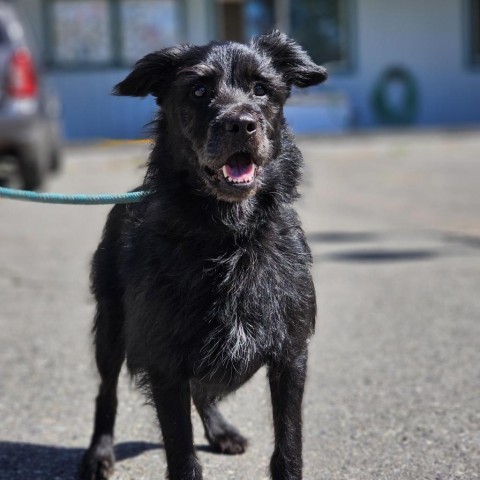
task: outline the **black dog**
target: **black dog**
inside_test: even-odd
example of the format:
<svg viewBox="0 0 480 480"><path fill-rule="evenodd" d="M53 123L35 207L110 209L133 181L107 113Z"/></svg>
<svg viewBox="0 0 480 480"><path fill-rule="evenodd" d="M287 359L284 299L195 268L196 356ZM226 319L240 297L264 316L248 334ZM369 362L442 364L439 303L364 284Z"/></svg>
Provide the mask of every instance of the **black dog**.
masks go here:
<svg viewBox="0 0 480 480"><path fill-rule="evenodd" d="M301 406L306 370L308 339L314 329L316 309L315 294L310 272L311 257L300 222L292 206L297 194L302 158L283 117L283 107L293 85L305 87L325 81L326 73L291 39L276 31L254 38L248 46L229 42L197 46L185 45L169 48L145 56L115 89L117 95L141 96L154 95L162 108L158 118L155 142L142 188L149 193L140 203L114 207L108 218L103 238L93 260L92 289L98 303L94 327L96 356L101 382L97 399L93 439L82 463L81 479L107 479L114 465L113 442L117 379L125 357L128 368L152 398L161 425L168 466L169 480L198 480L203 477L193 444L190 413L191 397L202 419L209 444L216 450L232 454L243 453L247 440L221 416L216 402L245 383L262 366L267 364L273 408L275 448L270 465L273 480L302 478Z"/></svg>

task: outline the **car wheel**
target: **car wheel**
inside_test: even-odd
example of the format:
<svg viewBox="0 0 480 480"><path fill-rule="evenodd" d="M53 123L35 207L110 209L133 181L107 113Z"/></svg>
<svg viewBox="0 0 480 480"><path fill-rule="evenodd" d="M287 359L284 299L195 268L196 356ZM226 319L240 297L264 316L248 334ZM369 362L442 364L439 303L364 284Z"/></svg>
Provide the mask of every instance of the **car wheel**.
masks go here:
<svg viewBox="0 0 480 480"><path fill-rule="evenodd" d="M20 154L19 163L21 179L25 190L34 190L38 189L42 186L45 175L43 167L43 161L32 153L24 152Z"/></svg>
<svg viewBox="0 0 480 480"><path fill-rule="evenodd" d="M62 156L61 152L59 148L55 148L52 152L50 158L50 171L53 172L58 172L61 170L63 162L62 160Z"/></svg>

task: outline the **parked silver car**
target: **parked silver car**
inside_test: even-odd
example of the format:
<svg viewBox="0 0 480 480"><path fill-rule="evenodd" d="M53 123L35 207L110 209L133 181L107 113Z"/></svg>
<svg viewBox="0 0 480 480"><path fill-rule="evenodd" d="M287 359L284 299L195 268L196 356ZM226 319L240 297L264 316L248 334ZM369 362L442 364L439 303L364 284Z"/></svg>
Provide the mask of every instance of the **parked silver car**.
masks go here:
<svg viewBox="0 0 480 480"><path fill-rule="evenodd" d="M57 97L46 88L28 41L28 34L18 14L11 5L0 1L0 164L13 161L19 172L23 187L31 190L40 188L47 173L60 167L60 142L59 105Z"/></svg>

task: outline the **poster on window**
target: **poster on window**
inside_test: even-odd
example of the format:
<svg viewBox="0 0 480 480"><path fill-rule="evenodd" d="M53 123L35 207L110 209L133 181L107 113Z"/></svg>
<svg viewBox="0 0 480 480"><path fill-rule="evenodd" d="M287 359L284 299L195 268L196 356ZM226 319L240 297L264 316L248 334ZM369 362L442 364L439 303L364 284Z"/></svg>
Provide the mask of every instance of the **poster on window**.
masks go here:
<svg viewBox="0 0 480 480"><path fill-rule="evenodd" d="M120 4L122 55L124 63L133 63L143 56L147 53L169 46L173 45L179 42L180 21L178 11L178 6L176 0L123 0Z"/></svg>
<svg viewBox="0 0 480 480"><path fill-rule="evenodd" d="M55 0L52 5L53 31L54 38L53 51L55 63L64 64L98 64L110 62L112 56L111 31L108 0L97 0L93 2L89 0Z"/></svg>

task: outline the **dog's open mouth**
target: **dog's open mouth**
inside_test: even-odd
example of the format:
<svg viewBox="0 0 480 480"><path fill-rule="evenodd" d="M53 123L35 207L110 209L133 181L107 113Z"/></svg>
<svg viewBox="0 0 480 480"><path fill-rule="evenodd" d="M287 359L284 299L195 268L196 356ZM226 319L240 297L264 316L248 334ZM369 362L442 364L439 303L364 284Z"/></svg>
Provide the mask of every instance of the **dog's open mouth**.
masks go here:
<svg viewBox="0 0 480 480"><path fill-rule="evenodd" d="M248 186L252 185L255 179L257 171L257 166L254 162L251 154L244 152L237 152L230 156L222 167L217 170L214 170L208 167L204 167L206 172L212 180L219 182L223 179L227 184L236 187Z"/></svg>
<svg viewBox="0 0 480 480"><path fill-rule="evenodd" d="M237 153L230 157L222 168L222 173L227 182L234 185L241 184L247 184L252 183L255 178L256 166L249 154Z"/></svg>

